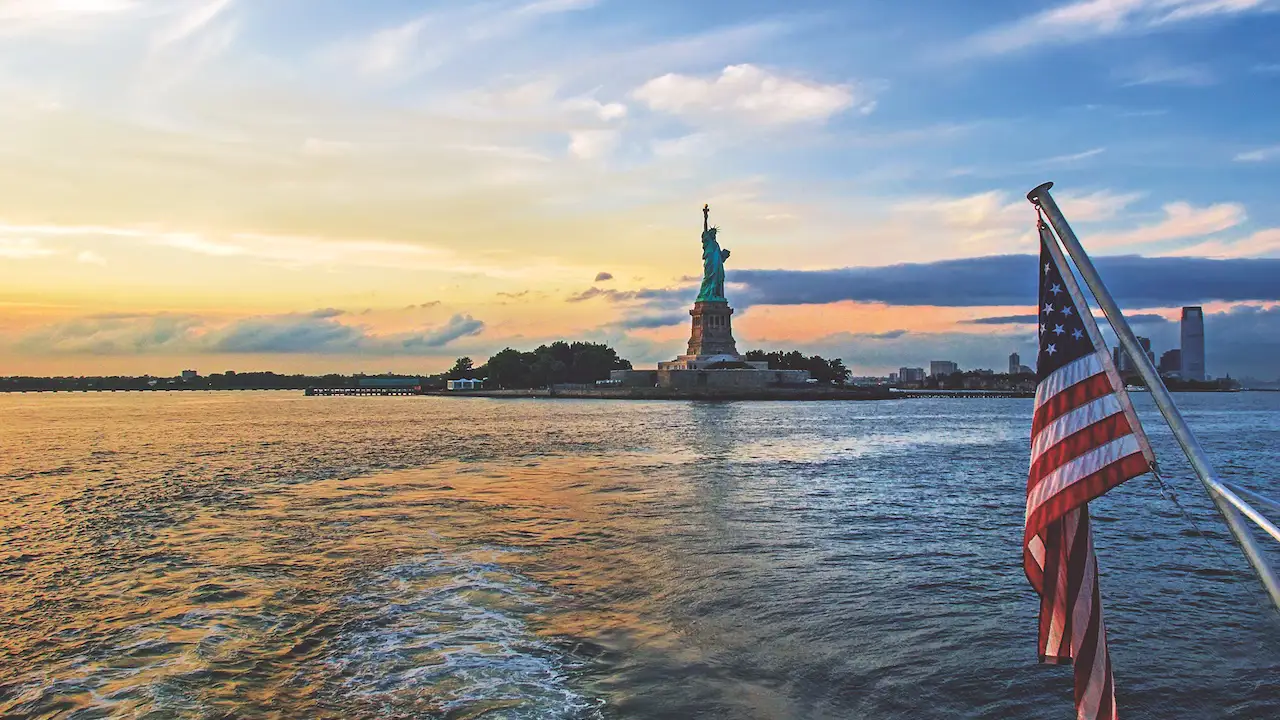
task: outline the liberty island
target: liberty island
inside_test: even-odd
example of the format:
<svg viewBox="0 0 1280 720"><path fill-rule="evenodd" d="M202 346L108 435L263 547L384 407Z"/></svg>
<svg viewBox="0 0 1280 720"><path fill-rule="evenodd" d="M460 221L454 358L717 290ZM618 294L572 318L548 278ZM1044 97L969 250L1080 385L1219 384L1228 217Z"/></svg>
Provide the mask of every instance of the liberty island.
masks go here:
<svg viewBox="0 0 1280 720"><path fill-rule="evenodd" d="M767 362L745 360L738 352L732 329L732 316L734 312L725 295L725 262L730 256L730 251L719 244L719 229L709 223L710 206L705 204L702 210L704 221L701 237L703 270L700 288L690 313L692 320L691 334L685 353L670 361L658 363L657 370L614 370L610 379L625 386L636 387L721 391L764 390L770 388L804 388L811 377L808 371L771 369Z"/></svg>

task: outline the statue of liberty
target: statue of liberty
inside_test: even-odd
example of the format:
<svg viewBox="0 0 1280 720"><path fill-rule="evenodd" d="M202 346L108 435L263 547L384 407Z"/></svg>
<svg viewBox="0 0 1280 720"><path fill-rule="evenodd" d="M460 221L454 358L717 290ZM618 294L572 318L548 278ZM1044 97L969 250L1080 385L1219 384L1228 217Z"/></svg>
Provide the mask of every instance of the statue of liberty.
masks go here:
<svg viewBox="0 0 1280 720"><path fill-rule="evenodd" d="M702 284L695 302L727 302L725 295L725 276L724 261L730 257L730 251L721 248L717 240L717 228L709 226L709 205L704 205L704 230L701 237L702 245L703 273Z"/></svg>

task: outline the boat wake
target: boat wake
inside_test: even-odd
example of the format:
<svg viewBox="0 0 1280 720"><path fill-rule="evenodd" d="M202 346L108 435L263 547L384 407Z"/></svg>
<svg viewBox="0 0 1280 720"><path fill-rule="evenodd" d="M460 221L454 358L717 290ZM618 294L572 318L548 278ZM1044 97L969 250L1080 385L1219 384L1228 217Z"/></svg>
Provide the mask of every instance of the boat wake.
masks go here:
<svg viewBox="0 0 1280 720"><path fill-rule="evenodd" d="M352 618L332 642L333 653L324 659L331 691L342 694L341 705L362 705L385 716L422 715L456 718L550 718L583 719L600 717L600 702L579 694L569 687L568 673L575 664L565 652L535 635L525 618L540 609L551 596L537 584L484 557L482 552L468 555L425 557L388 568L368 580L356 593L345 599L344 613Z"/></svg>

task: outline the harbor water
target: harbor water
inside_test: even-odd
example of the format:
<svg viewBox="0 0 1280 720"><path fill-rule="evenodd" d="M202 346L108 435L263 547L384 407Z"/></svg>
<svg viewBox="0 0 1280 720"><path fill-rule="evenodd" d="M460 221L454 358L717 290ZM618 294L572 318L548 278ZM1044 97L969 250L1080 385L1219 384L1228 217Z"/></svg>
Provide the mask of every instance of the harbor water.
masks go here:
<svg viewBox="0 0 1280 720"><path fill-rule="evenodd" d="M0 395L0 718L1071 718L1071 669L1036 665L1036 599L1022 574L1020 544L1032 401L1019 399L724 403L401 397L306 397L287 392ZM1280 718L1280 623L1144 395L1135 398L1188 520L1149 477L1133 480L1092 505L1118 700L1123 718ZM1182 394L1177 400L1225 480L1280 496L1280 393Z"/></svg>

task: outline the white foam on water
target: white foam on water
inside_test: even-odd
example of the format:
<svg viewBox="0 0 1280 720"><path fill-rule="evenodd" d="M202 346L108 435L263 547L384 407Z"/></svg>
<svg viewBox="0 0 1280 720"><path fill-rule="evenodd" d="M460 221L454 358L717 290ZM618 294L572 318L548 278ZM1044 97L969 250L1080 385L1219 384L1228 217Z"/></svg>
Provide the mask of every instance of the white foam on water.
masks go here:
<svg viewBox="0 0 1280 720"><path fill-rule="evenodd" d="M331 644L334 652L325 660L331 686L341 695L341 704L373 705L392 715L417 711L451 717L599 719L602 702L579 694L570 687L568 674L575 666L571 656L535 635L525 618L545 605L552 595L532 581L487 558L493 552L446 556L428 556L388 568L363 583L356 593L345 599L344 614L352 617Z"/></svg>

